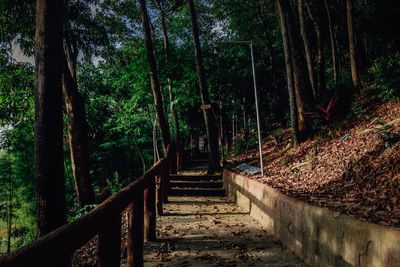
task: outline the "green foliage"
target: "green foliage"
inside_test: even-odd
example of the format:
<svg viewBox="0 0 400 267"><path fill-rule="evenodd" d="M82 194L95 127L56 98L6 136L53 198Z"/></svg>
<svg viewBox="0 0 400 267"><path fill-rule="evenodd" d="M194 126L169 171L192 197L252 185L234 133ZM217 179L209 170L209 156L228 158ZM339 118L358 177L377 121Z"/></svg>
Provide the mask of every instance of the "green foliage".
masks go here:
<svg viewBox="0 0 400 267"><path fill-rule="evenodd" d="M400 96L400 53L395 53L395 54L378 58L373 64L369 71L372 75L376 85L378 96L382 101L386 101L393 100Z"/></svg>
<svg viewBox="0 0 400 267"><path fill-rule="evenodd" d="M32 66L21 64L15 64L9 63L4 65L0 65L0 105L1 109L0 116L0 127L7 125L14 125L20 122L27 117L32 118L33 116L34 103L33 98L33 85L34 75Z"/></svg>
<svg viewBox="0 0 400 267"><path fill-rule="evenodd" d="M351 115L354 116L355 119L360 120L370 119L371 117L367 112L366 108L362 105L357 104L353 103L351 107Z"/></svg>
<svg viewBox="0 0 400 267"><path fill-rule="evenodd" d="M72 216L68 218L68 222L70 222L74 221L79 218L85 215L93 209L97 207L99 205L95 204L88 204L90 205L86 205L82 208L77 209L74 216Z"/></svg>
<svg viewBox="0 0 400 267"><path fill-rule="evenodd" d="M388 125L381 121L379 121L375 123L381 127L377 128L376 127L376 132L377 132L380 139L384 142L386 148L391 147L395 144L395 143L399 141L400 137L400 133L396 132L394 132L394 128L390 125Z"/></svg>
<svg viewBox="0 0 400 267"><path fill-rule="evenodd" d="M107 185L112 195L113 194L117 192L123 188L126 184L122 182L118 173L116 171L112 179L106 179Z"/></svg>

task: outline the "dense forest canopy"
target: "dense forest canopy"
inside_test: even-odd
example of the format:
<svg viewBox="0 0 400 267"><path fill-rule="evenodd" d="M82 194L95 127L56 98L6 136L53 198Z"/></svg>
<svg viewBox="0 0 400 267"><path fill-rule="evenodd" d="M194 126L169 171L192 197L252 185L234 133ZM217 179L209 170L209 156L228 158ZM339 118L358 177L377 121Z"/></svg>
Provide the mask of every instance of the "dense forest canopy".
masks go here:
<svg viewBox="0 0 400 267"><path fill-rule="evenodd" d="M292 146L317 136L332 124L354 115L358 107L354 105L354 97L361 91L377 96L378 101L390 101L400 96L400 19L400 4L398 0L258 0L254 1L232 0L147 0L66 0L62 7L62 46L56 59L60 69L59 85L63 95L62 113L63 167L64 176L58 178L65 186L66 207L61 211L72 221L103 200L140 176L165 154L166 146L171 142L186 150L190 149L194 139L207 135L211 173L219 168L219 153L226 157L228 150L243 151L257 146L256 114L249 45L223 44L228 41L253 41L255 55L255 65L261 120L262 137L267 137L276 129L292 128ZM36 239L41 218L36 216L35 191L39 189L35 181L35 94L35 68L33 64L19 61L15 51L20 49L26 57L33 59L35 51L36 0L3 0L0 7L0 254L12 251ZM332 108L320 113L314 106L327 107L331 100Z"/></svg>

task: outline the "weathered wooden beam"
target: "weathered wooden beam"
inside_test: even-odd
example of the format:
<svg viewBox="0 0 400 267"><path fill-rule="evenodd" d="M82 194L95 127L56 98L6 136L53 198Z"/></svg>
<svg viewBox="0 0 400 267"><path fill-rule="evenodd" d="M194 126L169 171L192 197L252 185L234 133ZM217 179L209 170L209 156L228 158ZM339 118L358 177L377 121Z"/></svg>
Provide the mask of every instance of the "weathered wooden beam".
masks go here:
<svg viewBox="0 0 400 267"><path fill-rule="evenodd" d="M144 240L148 242L149 241L155 241L156 239L156 208L155 204L156 200L155 189L155 177L153 177L149 183L149 184L148 188L144 191ZM162 172L162 168L160 168L158 172Z"/></svg>
<svg viewBox="0 0 400 267"><path fill-rule="evenodd" d="M120 214L115 214L108 219L105 223L101 224L98 235L98 241L97 264L98 267L109 267L120 266L121 252L121 218Z"/></svg>
<svg viewBox="0 0 400 267"><path fill-rule="evenodd" d="M139 191L134 197L133 203L129 206L128 217L128 229L127 252L127 267L139 267L143 266L143 250L144 228L144 222L143 218L144 214L144 196L143 191Z"/></svg>

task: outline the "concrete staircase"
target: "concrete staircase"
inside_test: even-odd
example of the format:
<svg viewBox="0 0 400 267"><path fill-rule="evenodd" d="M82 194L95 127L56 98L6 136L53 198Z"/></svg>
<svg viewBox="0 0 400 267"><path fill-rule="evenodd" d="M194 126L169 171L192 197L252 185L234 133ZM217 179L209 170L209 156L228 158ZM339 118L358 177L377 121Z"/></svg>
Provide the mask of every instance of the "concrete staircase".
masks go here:
<svg viewBox="0 0 400 267"><path fill-rule="evenodd" d="M226 196L225 191L223 187L222 175L170 175L170 186L169 195L174 196Z"/></svg>

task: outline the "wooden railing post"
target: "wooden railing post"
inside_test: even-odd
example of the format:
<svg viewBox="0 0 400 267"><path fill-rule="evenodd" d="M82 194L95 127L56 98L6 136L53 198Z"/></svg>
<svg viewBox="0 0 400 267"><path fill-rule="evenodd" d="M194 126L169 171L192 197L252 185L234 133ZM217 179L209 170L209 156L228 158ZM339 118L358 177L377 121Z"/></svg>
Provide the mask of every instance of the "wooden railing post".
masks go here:
<svg viewBox="0 0 400 267"><path fill-rule="evenodd" d="M143 221L144 213L144 195L142 190L138 190L134 197L133 203L129 205L128 212L128 229L127 252L127 267L139 267L143 266L143 239L144 219Z"/></svg>
<svg viewBox="0 0 400 267"><path fill-rule="evenodd" d="M170 184L169 183L169 164L165 164L165 166L163 169L161 174L160 175L160 181L162 190L161 194L163 203L167 203L168 201L168 196Z"/></svg>
<svg viewBox="0 0 400 267"><path fill-rule="evenodd" d="M114 214L107 221L100 224L100 228L98 234L98 242L97 265L99 267L109 267L120 266L121 252L121 218L120 214Z"/></svg>
<svg viewBox="0 0 400 267"><path fill-rule="evenodd" d="M151 178L153 179L150 179L148 188L144 190L144 240L147 241L155 241L156 239L156 208L155 204L156 200L155 191L155 177Z"/></svg>
<svg viewBox="0 0 400 267"><path fill-rule="evenodd" d="M156 189L156 206L157 216L163 215L163 191L164 189L162 183L162 175L158 175L155 177Z"/></svg>

